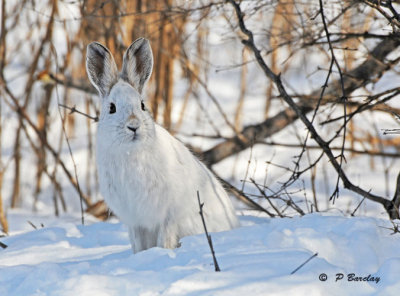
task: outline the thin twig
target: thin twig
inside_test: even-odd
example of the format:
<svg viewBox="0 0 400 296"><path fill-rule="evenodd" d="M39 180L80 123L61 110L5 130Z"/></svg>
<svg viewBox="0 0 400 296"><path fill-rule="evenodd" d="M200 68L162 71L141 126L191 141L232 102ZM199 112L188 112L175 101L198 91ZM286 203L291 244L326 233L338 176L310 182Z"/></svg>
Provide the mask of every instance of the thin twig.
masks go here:
<svg viewBox="0 0 400 296"><path fill-rule="evenodd" d="M334 53L334 50L331 42L330 35L326 21L325 17L323 4L322 0L319 0L320 12L326 37L327 39L331 55L331 62L328 76L327 81L329 78L334 63L339 73L340 80L340 84L342 93L340 100L343 104L344 119L343 130L343 138L340 155L339 167L342 168L343 161L344 157L344 151L346 136L347 114L346 115L347 109L346 103L348 99L346 95L344 84L343 75L339 64ZM340 176L338 173L335 189L333 193L330 198L334 203L336 198L339 197L339 188ZM322 100L322 94L321 97Z"/></svg>
<svg viewBox="0 0 400 296"><path fill-rule="evenodd" d="M0 247L4 249L8 247L8 246L0 241Z"/></svg>
<svg viewBox="0 0 400 296"><path fill-rule="evenodd" d="M352 213L351 212L351 216L354 216L356 212L364 201L366 197L363 197L363 198Z"/></svg>
<svg viewBox="0 0 400 296"><path fill-rule="evenodd" d="M310 261L317 256L318 256L318 253L316 253L314 254L303 263L290 273L291 275L295 273L306 264Z"/></svg>
<svg viewBox="0 0 400 296"><path fill-rule="evenodd" d="M395 191L392 201L392 206L393 206L390 210L390 217L391 219L395 219L399 217L400 215L399 211L400 201L400 171L399 173L396 180L396 184Z"/></svg>
<svg viewBox="0 0 400 296"><path fill-rule="evenodd" d="M75 105L72 107L67 106L63 104L59 103L58 105L70 111L70 114L77 113L86 117L94 121L94 122L98 122L99 120L98 116L94 117L83 112L78 110Z"/></svg>
<svg viewBox="0 0 400 296"><path fill-rule="evenodd" d="M390 107L385 104L388 101L400 94L400 90L397 90L397 91L384 98L383 99L372 104L372 102L376 97L377 96L372 96L372 97L368 99L366 103L358 104L348 104L349 106L353 105L353 106L357 107L356 110L346 115L347 119L344 115L338 117L326 120L320 123L320 125L324 125L339 120L346 118L347 122L351 120L354 116L368 110L376 110L388 112L392 114L394 113L393 108ZM376 109L382 105L381 109Z"/></svg>
<svg viewBox="0 0 400 296"><path fill-rule="evenodd" d="M388 229L388 230L392 230L393 232L390 234L393 235L397 233L400 233L400 224L396 224L395 222L391 220L390 222L392 223L393 227L393 228L386 227L382 226L378 226L381 228Z"/></svg>
<svg viewBox="0 0 400 296"><path fill-rule="evenodd" d="M250 148L250 153L246 169L244 179L243 179L241 191L243 192L244 190L245 184L245 180L246 180L248 175L249 169L252 159L253 149L253 145L251 145Z"/></svg>
<svg viewBox="0 0 400 296"><path fill-rule="evenodd" d="M218 100L209 89L206 83L189 67L186 67L186 72L187 70L190 74L198 83L204 90L208 96L212 101L223 118L225 122L230 128L234 133L240 137L240 133L232 123L231 123L221 105ZM184 60L183 60L186 64L188 62Z"/></svg>
<svg viewBox="0 0 400 296"><path fill-rule="evenodd" d="M71 160L73 164L75 178L78 192L80 200L81 220L82 225L84 225L84 219L83 200L84 198L81 189L78 177L77 168L77 167L70 143L66 131L64 124L63 125L62 123L62 129L67 145ZM55 62L58 58L56 49L52 43L51 42L51 46L53 53L55 57ZM56 91L57 101L60 106L60 102L58 88L56 83L55 89ZM61 111L58 107L58 111L61 121L64 123L63 117L62 116ZM56 70L58 73L58 66L57 61L56 64Z"/></svg>
<svg viewBox="0 0 400 296"><path fill-rule="evenodd" d="M25 120L28 124L33 130L36 134L43 145L50 151L53 156L61 166L64 172L76 191L79 193L77 182L67 168L64 162L60 158L58 153L50 144L47 139L43 137L37 127L33 122L26 112L24 108L20 105L18 100L11 91L5 83L3 87L6 93L12 102L8 100L3 95L3 99L9 107L17 113L21 118L21 120ZM89 198L84 195L83 194L83 198L87 206L91 205Z"/></svg>
<svg viewBox="0 0 400 296"><path fill-rule="evenodd" d="M400 153L396 153L384 152L369 150L360 150L352 148L345 148L345 151L350 153L366 155L371 156L383 156L391 158L400 158ZM256 142L256 144L260 144L272 146L279 146L289 148L298 148L302 147L302 144L298 144L282 143L271 141L259 141L261 142ZM309 145L305 147L309 150L317 150L321 149L320 146L316 145ZM339 147L330 147L331 150L340 150L343 148ZM400 134L400 130L399 128L399 132Z"/></svg>
<svg viewBox="0 0 400 296"><path fill-rule="evenodd" d="M27 220L27 223L32 226L35 230L37 230L37 226L32 223L31 221Z"/></svg>
<svg viewBox="0 0 400 296"><path fill-rule="evenodd" d="M97 94L97 92L94 88L94 87L89 84L79 84L73 81L72 78L66 78L62 79L51 73L49 73L50 78L56 82L56 83L61 85L67 88L73 88L80 91L90 94Z"/></svg>
<svg viewBox="0 0 400 296"><path fill-rule="evenodd" d="M207 229L206 224L203 213L203 209L204 203L201 203L200 198L199 191L197 191L197 196L200 210L199 213L201 217L205 232L206 237L210 248L213 259L214 264L216 273L217 272L220 272L220 269L216 258L215 253L213 246L211 237L208 233Z"/></svg>
<svg viewBox="0 0 400 296"><path fill-rule="evenodd" d="M256 187L262 196L268 201L271 206L275 211L279 217L283 218L283 216L282 214L275 206L270 200L270 199L262 189L255 181L253 178L250 178L250 180Z"/></svg>
<svg viewBox="0 0 400 296"><path fill-rule="evenodd" d="M213 172L217 178L222 184L225 189L227 190L239 200L250 207L252 209L266 213L267 215L271 217L275 217L276 215L270 212L264 208L245 194L245 193L223 179L219 176Z"/></svg>

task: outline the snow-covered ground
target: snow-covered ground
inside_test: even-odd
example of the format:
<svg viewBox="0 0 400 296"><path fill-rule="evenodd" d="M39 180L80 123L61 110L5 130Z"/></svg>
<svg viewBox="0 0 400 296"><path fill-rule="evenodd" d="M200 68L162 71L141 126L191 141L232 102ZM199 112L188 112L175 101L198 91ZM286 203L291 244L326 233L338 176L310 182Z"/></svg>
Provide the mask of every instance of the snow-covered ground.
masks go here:
<svg viewBox="0 0 400 296"><path fill-rule="evenodd" d="M22 211L9 214L12 221L27 219L39 229L35 230L26 222L25 227L32 228L0 240L9 247L0 251L0 295L204 295L398 295L400 288L400 254L398 250L400 234L391 234L392 225L386 220L360 217L348 218L343 216L312 214L299 218L272 219L245 215L241 216L241 227L232 231L212 234L215 251L222 272L215 272L211 255L205 236L201 235L183 238L181 247L173 250L158 248L153 248L133 255L125 226L119 223L90 222L84 226L78 224L79 217L67 216L60 219L36 215L29 218ZM319 254L294 273L290 274L315 253Z"/></svg>

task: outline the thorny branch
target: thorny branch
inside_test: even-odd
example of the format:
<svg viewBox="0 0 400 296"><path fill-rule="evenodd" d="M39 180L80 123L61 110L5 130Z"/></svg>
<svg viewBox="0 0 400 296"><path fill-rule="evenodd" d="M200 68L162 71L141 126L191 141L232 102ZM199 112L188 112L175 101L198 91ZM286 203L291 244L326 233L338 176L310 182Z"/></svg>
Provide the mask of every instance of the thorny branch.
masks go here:
<svg viewBox="0 0 400 296"><path fill-rule="evenodd" d="M388 23L392 25L393 29L393 31L396 31L396 26L398 31L399 28L400 30L400 16L393 6L391 0L387 1L373 0L360 0L364 3L375 9L383 16L387 19ZM385 8L389 8L390 13L388 13L385 9Z"/></svg>
<svg viewBox="0 0 400 296"><path fill-rule="evenodd" d="M249 30L247 28L244 21L244 15L241 10L240 6L235 0L227 0L233 7L238 20L239 27L242 32L247 38L242 40L242 43L250 49L253 53L259 66L260 66L266 76L273 81L277 88L281 97L290 107L296 114L296 115L303 123L309 131L314 139L321 148L338 174L344 185L344 187L372 201L380 203L386 210L391 218L399 218L398 208L396 208L394 202L383 197L371 193L355 185L350 181L337 160L329 146L328 142L324 141L308 118L305 115L304 110L294 102L293 98L288 94L282 83L280 76L273 73L266 63L255 43L253 33ZM400 45L400 41L397 35L392 40L394 49L395 48ZM341 83L346 87L344 80Z"/></svg>
<svg viewBox="0 0 400 296"><path fill-rule="evenodd" d="M339 156L340 159L339 164L340 169L342 168L343 160L345 159L344 152L346 137L347 116L346 111L346 107L347 109L346 103L348 99L346 95L344 84L342 71L340 66L336 58L333 47L331 42L330 35L326 21L323 4L322 0L319 0L320 12L326 37L328 42L329 48L331 55L331 62L327 78L321 94L321 100L324 92L328 81L333 68L334 63L338 71L342 95L340 100L343 104L344 121L343 128L343 134L342 147L341 152ZM334 192L329 199L335 202L335 198L339 196L339 186L340 176L338 175ZM317 107L316 109L313 118L314 119L317 111Z"/></svg>

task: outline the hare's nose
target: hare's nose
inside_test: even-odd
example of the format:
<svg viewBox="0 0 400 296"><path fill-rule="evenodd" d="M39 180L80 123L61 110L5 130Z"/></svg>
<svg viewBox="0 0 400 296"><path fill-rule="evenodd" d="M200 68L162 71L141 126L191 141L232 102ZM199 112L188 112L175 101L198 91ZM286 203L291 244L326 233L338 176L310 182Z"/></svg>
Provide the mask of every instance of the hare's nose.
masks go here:
<svg viewBox="0 0 400 296"><path fill-rule="evenodd" d="M136 131L138 128L139 127L127 126L127 128L133 132L137 132Z"/></svg>

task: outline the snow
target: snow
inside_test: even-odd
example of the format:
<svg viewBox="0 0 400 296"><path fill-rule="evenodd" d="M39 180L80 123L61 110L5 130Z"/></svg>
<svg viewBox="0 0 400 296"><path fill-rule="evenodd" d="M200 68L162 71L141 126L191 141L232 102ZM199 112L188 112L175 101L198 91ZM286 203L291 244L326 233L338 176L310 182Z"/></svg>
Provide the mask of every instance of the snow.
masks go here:
<svg viewBox="0 0 400 296"><path fill-rule="evenodd" d="M118 222L96 222L90 219L88 225L78 225L78 217L66 216L56 220L47 219L47 225L36 230L24 230L1 239L8 247L0 251L0 295L295 295L345 295L351 292L351 295L396 295L400 289L400 255L398 251L400 234L392 234L390 222L384 219L365 217L347 217L324 214L311 214L301 217L275 219L245 215L241 216L241 227L231 231L211 234L221 272L215 272L205 234L183 238L181 247L173 250L156 248L133 254L130 246L126 227ZM368 279L372 281L348 281L348 275L353 273L358 278ZM293 271L315 253L319 254L291 275ZM25 215L17 212L9 214L15 219L22 220ZM320 281L319 277L324 272L327 276L327 281ZM343 274L343 279L336 281L338 274Z"/></svg>

